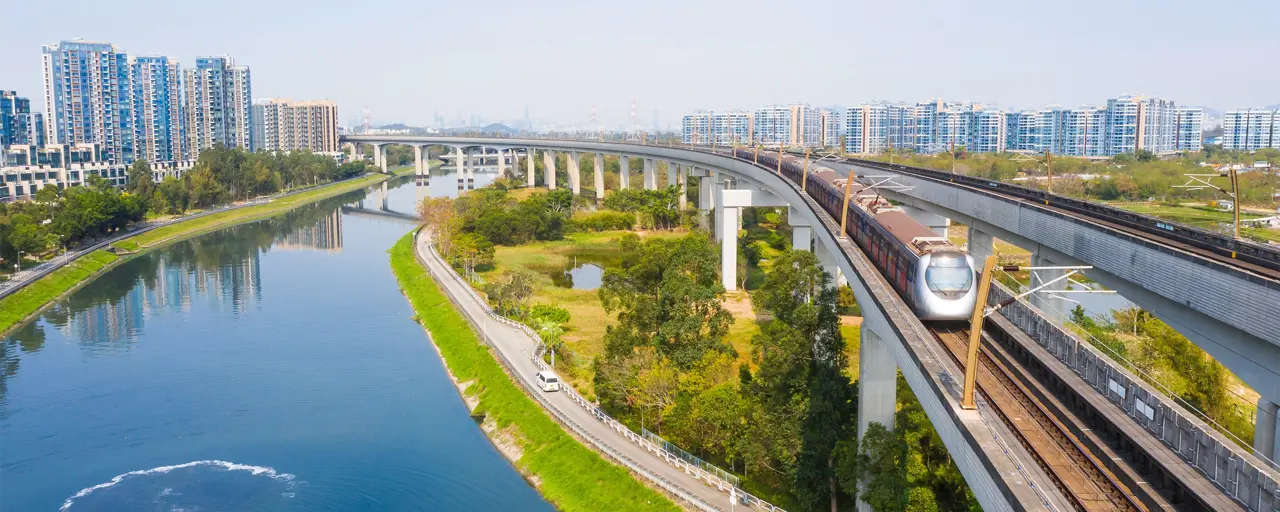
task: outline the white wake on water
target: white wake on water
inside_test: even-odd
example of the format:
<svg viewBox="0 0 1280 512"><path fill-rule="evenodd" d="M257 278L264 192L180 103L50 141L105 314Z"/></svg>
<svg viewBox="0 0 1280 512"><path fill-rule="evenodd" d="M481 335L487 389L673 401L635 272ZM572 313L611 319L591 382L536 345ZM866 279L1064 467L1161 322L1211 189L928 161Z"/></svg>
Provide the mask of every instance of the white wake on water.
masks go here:
<svg viewBox="0 0 1280 512"><path fill-rule="evenodd" d="M293 474L277 472L274 468L242 464L218 460L200 460L179 464L129 472L118 475L106 482L82 489L70 497L66 499L59 510L64 512L70 509L76 500L84 497L96 491L114 486L126 479L132 477L168 473L175 470L199 466L210 466L217 467L230 471L246 471L255 476L265 476L279 481L290 482L297 478Z"/></svg>

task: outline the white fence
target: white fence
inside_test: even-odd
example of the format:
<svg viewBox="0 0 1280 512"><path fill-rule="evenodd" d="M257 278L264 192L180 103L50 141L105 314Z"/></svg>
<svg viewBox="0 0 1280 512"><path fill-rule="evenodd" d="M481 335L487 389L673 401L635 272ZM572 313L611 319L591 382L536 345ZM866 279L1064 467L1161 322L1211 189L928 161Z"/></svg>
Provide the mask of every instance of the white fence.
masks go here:
<svg viewBox="0 0 1280 512"><path fill-rule="evenodd" d="M629 441L709 486L727 494L740 504L754 509L781 512L786 511L744 491L717 475L685 460L614 419L578 393L572 386L564 385L561 389L576 404L587 410L599 421ZM520 377L514 366L496 346L484 327L468 315L459 301L445 290L451 301L460 308L486 343L490 345L510 374L545 408L560 422L632 471L643 476L673 494L703 510L722 510L699 498L678 485L654 473L610 446L567 416L530 384ZM535 341L535 349L527 355L539 370L551 370L541 357L545 347L539 335L526 325L496 313L488 304L435 250L434 246L427 244L428 252L447 269L450 279L457 281L485 311L490 319L518 329ZM414 234L415 256L425 268L430 268L417 249L421 229ZM715 468L719 473L727 473Z"/></svg>

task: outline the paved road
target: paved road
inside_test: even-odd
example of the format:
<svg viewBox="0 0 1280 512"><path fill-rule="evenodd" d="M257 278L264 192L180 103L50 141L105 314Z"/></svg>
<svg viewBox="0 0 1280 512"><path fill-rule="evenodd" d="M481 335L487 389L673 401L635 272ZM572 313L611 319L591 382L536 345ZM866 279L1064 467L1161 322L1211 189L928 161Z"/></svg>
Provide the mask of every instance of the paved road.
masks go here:
<svg viewBox="0 0 1280 512"><path fill-rule="evenodd" d="M474 325L479 326L482 334L504 359L509 371L517 375L526 389L565 426L590 442L599 451L603 452L625 467L647 478L701 510L730 510L730 495L727 485L721 491L706 482L718 480L665 454L629 431L620 432L621 424L610 424L598 417L582 403L576 402L570 392L543 393L533 384L538 367L530 355L539 343L522 329L491 317L490 310L466 283L431 250L424 235L416 243L417 256L453 301ZM769 509L768 505L752 507L739 503L733 509Z"/></svg>

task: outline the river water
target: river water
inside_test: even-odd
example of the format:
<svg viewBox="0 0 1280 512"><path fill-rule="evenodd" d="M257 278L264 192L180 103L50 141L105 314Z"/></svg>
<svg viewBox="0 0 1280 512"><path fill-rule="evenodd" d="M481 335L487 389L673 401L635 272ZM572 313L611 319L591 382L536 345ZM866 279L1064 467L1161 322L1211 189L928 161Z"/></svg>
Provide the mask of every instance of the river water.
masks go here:
<svg viewBox="0 0 1280 512"><path fill-rule="evenodd" d="M119 266L74 293L0 344L0 510L259 510L552 510L485 438L467 412L389 270L386 251L412 225L347 208L343 204L409 212L427 189L401 178L380 201L376 191L353 193L262 222L225 229L157 250Z"/></svg>

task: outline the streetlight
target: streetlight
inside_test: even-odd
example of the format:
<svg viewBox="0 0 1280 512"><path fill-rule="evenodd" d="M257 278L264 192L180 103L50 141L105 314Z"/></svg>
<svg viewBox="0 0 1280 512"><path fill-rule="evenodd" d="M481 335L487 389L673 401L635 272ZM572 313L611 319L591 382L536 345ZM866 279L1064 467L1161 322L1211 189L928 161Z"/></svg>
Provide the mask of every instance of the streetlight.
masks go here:
<svg viewBox="0 0 1280 512"><path fill-rule="evenodd" d="M19 272L21 271L21 267L22 255L25 254L24 252L19 250L18 252L17 250L17 257L15 265L16 271Z"/></svg>

